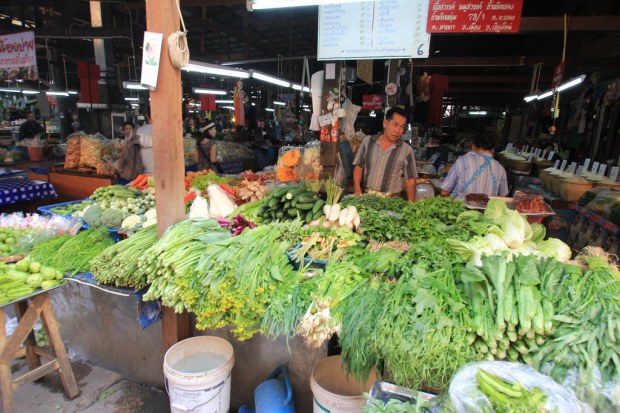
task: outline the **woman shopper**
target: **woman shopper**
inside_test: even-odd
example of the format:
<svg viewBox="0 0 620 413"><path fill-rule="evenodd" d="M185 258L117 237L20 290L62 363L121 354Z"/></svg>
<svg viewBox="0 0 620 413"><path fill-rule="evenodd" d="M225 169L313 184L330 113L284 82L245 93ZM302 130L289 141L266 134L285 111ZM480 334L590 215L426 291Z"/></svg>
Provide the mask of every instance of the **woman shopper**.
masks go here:
<svg viewBox="0 0 620 413"><path fill-rule="evenodd" d="M217 132L215 123L210 123L200 130L204 134L197 140L194 158L197 164L197 169L198 171L207 169L216 170L217 154L215 141L213 139Z"/></svg>

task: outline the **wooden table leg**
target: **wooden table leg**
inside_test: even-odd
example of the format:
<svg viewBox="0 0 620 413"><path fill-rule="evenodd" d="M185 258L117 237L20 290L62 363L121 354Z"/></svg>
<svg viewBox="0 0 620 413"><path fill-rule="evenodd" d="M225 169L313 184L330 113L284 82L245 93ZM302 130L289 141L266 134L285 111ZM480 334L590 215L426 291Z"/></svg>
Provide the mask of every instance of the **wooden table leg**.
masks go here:
<svg viewBox="0 0 620 413"><path fill-rule="evenodd" d="M2 396L2 401L3 411L6 413L12 413L14 410L14 403L12 387L12 377L10 365L0 362L0 393ZM0 306L0 349L2 349L6 343L7 339L6 336L5 313L4 308Z"/></svg>
<svg viewBox="0 0 620 413"><path fill-rule="evenodd" d="M66 396L72 399L79 395L79 391L65 347L61 337L58 322L54 314L48 294L46 294L46 299L42 307L41 317L48 333L50 339L50 343L54 351L60 367L59 373Z"/></svg>
<svg viewBox="0 0 620 413"><path fill-rule="evenodd" d="M27 365L28 363L29 370L33 370L41 366L41 360L39 355L34 352L34 348L36 345L36 341L34 329L32 329L24 342L25 346ZM24 316L29 307L28 300L22 300L15 304L15 308L19 321Z"/></svg>

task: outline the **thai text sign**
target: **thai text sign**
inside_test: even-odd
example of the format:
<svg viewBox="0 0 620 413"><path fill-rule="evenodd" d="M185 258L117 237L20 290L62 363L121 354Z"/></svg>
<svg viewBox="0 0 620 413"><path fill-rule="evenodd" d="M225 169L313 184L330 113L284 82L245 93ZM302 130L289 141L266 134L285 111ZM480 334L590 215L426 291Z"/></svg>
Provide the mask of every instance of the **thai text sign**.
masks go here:
<svg viewBox="0 0 620 413"><path fill-rule="evenodd" d="M379 110L383 108L383 96L374 94L375 95L366 95L362 96L362 101L363 103L362 108L365 110Z"/></svg>
<svg viewBox="0 0 620 413"><path fill-rule="evenodd" d="M34 32L25 32L10 34L4 34L0 35L0 80L14 80L19 79L34 80L38 78L35 44Z"/></svg>
<svg viewBox="0 0 620 413"><path fill-rule="evenodd" d="M430 0L427 24L427 32L432 33L511 33L519 31L523 0Z"/></svg>

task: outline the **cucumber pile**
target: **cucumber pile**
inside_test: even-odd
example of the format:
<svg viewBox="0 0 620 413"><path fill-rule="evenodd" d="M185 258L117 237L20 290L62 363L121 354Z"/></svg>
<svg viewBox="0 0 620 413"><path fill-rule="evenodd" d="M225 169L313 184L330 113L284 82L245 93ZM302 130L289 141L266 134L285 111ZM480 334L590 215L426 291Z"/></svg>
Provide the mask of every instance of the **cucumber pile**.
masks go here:
<svg viewBox="0 0 620 413"><path fill-rule="evenodd" d="M268 223L279 220L290 220L298 218L307 223L322 216L323 212L322 209L326 202L321 197L319 193L308 189L305 182L303 181L295 186L288 186L274 189L266 198L265 201L258 211L258 215L262 223Z"/></svg>

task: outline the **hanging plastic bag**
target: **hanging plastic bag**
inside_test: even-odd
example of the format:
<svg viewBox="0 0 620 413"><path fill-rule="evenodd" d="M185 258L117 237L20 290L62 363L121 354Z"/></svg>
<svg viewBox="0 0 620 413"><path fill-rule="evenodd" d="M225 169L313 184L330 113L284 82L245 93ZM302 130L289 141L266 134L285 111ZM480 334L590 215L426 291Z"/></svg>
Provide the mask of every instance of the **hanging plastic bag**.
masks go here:
<svg viewBox="0 0 620 413"><path fill-rule="evenodd" d="M193 201L188 214L188 218L210 218L209 211L209 206L207 200L201 196L199 191L196 191L197 196Z"/></svg>

